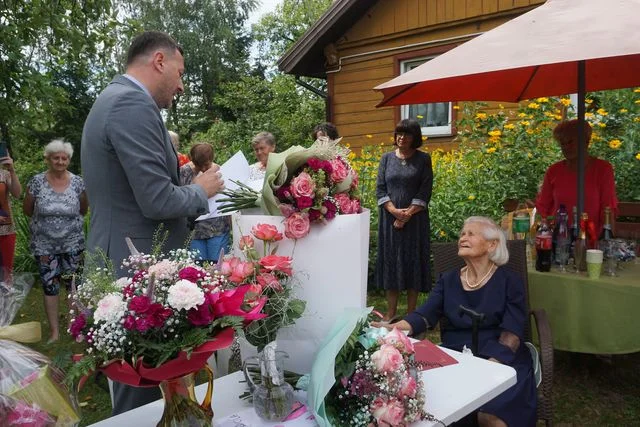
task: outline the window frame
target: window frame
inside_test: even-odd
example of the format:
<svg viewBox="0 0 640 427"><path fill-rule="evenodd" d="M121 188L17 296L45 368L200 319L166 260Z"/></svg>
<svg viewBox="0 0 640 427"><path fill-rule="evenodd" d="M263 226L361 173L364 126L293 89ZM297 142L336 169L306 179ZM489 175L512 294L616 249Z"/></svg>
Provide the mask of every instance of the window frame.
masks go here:
<svg viewBox="0 0 640 427"><path fill-rule="evenodd" d="M462 42L431 47L414 51L406 52L394 56L394 71L396 76L403 74L403 64L416 61L432 59L460 45ZM456 123L458 112L454 107L458 102L449 102L449 117L450 121L448 126L439 126L438 132L428 131L434 127L422 127L423 136L431 138L442 138L449 139L456 136L457 132ZM405 110L408 109L408 105L403 105L395 108L395 117L397 123L406 117Z"/></svg>

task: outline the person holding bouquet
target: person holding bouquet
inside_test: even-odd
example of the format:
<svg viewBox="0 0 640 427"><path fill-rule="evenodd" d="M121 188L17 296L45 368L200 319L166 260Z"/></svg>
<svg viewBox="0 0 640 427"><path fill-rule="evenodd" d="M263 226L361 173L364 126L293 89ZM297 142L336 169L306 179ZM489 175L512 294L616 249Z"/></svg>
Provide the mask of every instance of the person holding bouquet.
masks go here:
<svg viewBox="0 0 640 427"><path fill-rule="evenodd" d="M70 287L69 276L75 274L81 266L85 245L83 225L88 208L88 203L83 179L67 170L73 153L72 144L59 140L54 140L45 146L44 155L48 167L47 171L36 175L29 181L23 205L23 212L31 218L30 223L31 239L30 248L36 259L44 292L44 303L50 330L49 343L59 340L59 327L58 306L60 286L64 280L68 291Z"/></svg>
<svg viewBox="0 0 640 427"><path fill-rule="evenodd" d="M379 210L378 245L375 279L377 287L386 291L388 309L384 319L389 320L396 316L399 291L407 290L408 295L408 311L412 312L416 307L419 292L428 292L431 287L431 277L429 265L430 235L430 224L428 206L432 194L433 174L430 155L418 150L422 143L421 127L417 121L410 119L400 121L395 129L394 140L395 150L384 154L381 159L378 172L376 193Z"/></svg>
<svg viewBox="0 0 640 427"><path fill-rule="evenodd" d="M523 281L517 274L504 267L509 257L504 233L494 221L485 217L470 217L465 222L458 241L458 253L467 266L444 273L437 282L426 303L400 321L390 324L372 322L374 326L392 328L408 331L410 335L418 335L440 322L442 345L461 352L464 346L470 349L472 341L472 323L470 318L459 314L460 304L486 316L479 328L477 356L499 363L510 365L517 371L517 383L506 391L479 409L477 420L480 426L536 426L537 394L531 355L524 341L525 322L528 314Z"/></svg>

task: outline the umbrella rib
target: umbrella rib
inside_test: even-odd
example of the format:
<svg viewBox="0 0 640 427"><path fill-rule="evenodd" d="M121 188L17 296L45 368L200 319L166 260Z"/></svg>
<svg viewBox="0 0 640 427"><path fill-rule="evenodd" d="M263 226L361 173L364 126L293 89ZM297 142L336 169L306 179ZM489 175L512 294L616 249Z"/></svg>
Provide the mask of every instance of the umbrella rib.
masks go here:
<svg viewBox="0 0 640 427"><path fill-rule="evenodd" d="M535 77L540 67L539 65L535 66L535 67L522 91L520 93L517 99L522 101L524 93L528 90L528 89L532 81Z"/></svg>
<svg viewBox="0 0 640 427"><path fill-rule="evenodd" d="M380 107L385 106L392 100L399 96L416 85L414 82L403 89L394 94L389 98L387 99L383 99L380 103L376 105L376 108Z"/></svg>

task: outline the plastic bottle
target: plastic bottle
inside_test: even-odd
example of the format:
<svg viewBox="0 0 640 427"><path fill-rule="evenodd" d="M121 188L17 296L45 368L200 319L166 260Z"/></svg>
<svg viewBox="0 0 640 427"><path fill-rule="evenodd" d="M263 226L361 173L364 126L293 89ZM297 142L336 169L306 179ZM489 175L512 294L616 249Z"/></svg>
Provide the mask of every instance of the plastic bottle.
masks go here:
<svg viewBox="0 0 640 427"><path fill-rule="evenodd" d="M552 260L552 231L549 226L547 220L543 218L536 235L536 271L546 272L550 271Z"/></svg>

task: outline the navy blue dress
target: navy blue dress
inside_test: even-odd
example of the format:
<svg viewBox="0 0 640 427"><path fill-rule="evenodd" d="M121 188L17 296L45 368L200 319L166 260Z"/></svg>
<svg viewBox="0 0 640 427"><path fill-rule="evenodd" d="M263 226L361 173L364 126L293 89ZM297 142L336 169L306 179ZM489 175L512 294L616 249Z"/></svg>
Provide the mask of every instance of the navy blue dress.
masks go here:
<svg viewBox="0 0 640 427"><path fill-rule="evenodd" d="M487 316L479 328L478 347L479 357L495 359L514 368L517 373L517 383L479 409L479 411L492 414L500 418L510 426L535 426L536 422L537 396L531 356L524 342L524 329L527 313L523 283L517 274L503 267L499 267L487 283L476 291L466 291L461 282L459 269L449 271L441 275L425 303L414 312L409 314L405 319L411 324L414 335L423 332L427 326L435 326L443 316L449 321L441 325L442 345L460 352L464 345L471 349L471 319L467 316L461 317L458 313L458 308L461 304ZM520 345L515 353L508 347L499 342L500 334L504 329L520 337Z"/></svg>
<svg viewBox="0 0 640 427"><path fill-rule="evenodd" d="M422 292L430 291L432 282L429 266L430 242L430 225L428 205L431 197L433 180L431 157L425 152L417 151L409 158L403 161L395 155L395 150L382 155L379 167L376 192L379 209L376 271L375 276L376 287L387 290L416 290ZM387 201L391 201L397 209L408 208L413 204L421 206L425 209L417 213L399 230L393 227L395 218L382 207Z"/></svg>

